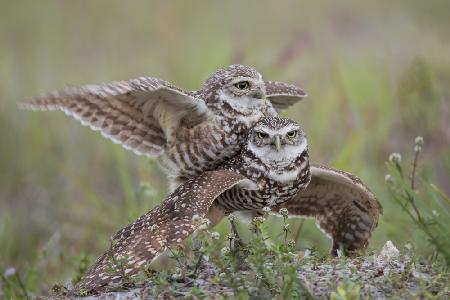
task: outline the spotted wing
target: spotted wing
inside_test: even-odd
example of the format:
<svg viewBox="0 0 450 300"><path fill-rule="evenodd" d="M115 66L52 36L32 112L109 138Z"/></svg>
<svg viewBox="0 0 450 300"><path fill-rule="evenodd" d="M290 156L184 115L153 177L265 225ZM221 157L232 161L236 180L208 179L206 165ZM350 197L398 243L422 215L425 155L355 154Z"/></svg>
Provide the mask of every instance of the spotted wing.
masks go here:
<svg viewBox="0 0 450 300"><path fill-rule="evenodd" d="M73 293L76 294L85 291L94 292L109 286L122 283L125 277L138 273L144 266L150 263L160 255L168 246L180 243L196 230L201 225L196 218L204 218L210 210L213 202L221 193L238 184L245 184L250 181L245 177L231 171L206 171L194 179L189 180L178 188L159 205L143 216L114 235L110 250L100 257L96 262L87 272L75 287Z"/></svg>
<svg viewBox="0 0 450 300"><path fill-rule="evenodd" d="M365 248L373 230L377 224L379 216L382 212L382 207L374 195L362 181L358 178L349 173L323 166L316 165L312 165L310 170L312 177L311 181L307 188L299 193L291 200L273 209L278 212L283 207L288 209L289 215L296 216L314 217L318 226L329 236L333 239L333 244L332 253L337 254L337 249L343 249L350 252L356 250Z"/></svg>
<svg viewBox="0 0 450 300"><path fill-rule="evenodd" d="M284 110L306 97L307 95L302 89L294 85L289 84L285 83L270 81L265 81L266 93L267 96L271 102L274 108L278 111Z"/></svg>
<svg viewBox="0 0 450 300"><path fill-rule="evenodd" d="M188 116L192 127L192 122L202 122L207 116L208 111L205 103L167 82L156 78L142 77L126 81L111 82L98 85L89 85L57 91L39 97L19 105L24 108L35 110L61 110L81 121L81 123L99 131L108 138L139 154L150 156L157 156L161 154L166 143L167 129L173 126L175 131L178 124L183 117Z"/></svg>

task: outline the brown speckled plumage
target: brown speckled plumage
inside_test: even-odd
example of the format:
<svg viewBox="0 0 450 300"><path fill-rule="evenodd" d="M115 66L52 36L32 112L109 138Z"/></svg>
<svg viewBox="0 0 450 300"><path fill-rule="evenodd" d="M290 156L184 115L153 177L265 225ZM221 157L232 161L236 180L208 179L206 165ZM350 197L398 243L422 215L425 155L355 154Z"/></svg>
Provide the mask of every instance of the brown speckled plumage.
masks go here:
<svg viewBox="0 0 450 300"><path fill-rule="evenodd" d="M44 95L22 105L22 107L37 110L61 110L79 120L85 125L99 131L105 136L138 154L156 157L169 177L172 189L187 179L198 175L205 170L212 170L237 153L245 139L248 128L263 117L276 115L276 110L284 109L307 96L300 88L287 84L263 80L261 75L253 68L241 65L231 65L215 72L205 82L201 90L191 92L182 90L166 81L157 78L145 77L96 85L88 85L77 88L69 88ZM239 81L249 81L248 88L240 90L234 86Z"/></svg>
<svg viewBox="0 0 450 300"><path fill-rule="evenodd" d="M287 208L290 216L307 217L314 217L317 225L333 242L331 253L336 256L338 250L350 252L357 250L364 249L367 245L373 230L377 225L379 216L383 212L382 207L374 195L364 183L357 177L349 173L323 166L317 165L311 165L310 170L312 179L307 188L299 193L289 201L273 207L273 211L277 212L282 208Z"/></svg>
<svg viewBox="0 0 450 300"><path fill-rule="evenodd" d="M214 171L204 172L199 176L184 183L159 205L143 216L114 235L112 248L98 259L77 285L73 292L76 293L82 290L95 291L112 284L121 282L124 276L130 276L136 273L153 260L169 245L180 243L197 229L200 224L196 223L193 217L203 218L212 216L212 211L219 211L218 219L211 220L214 224L224 215L235 211L246 210L257 210L267 206L271 206L288 200L300 190L305 188L310 179L306 139L299 126L293 121L276 117L264 119L256 124L254 128L249 132L246 146L237 156ZM270 179L271 162L262 160L248 145L254 145L255 134L267 127L272 130L271 134L275 137L284 134L283 129L299 131L297 136L289 141L284 141L283 148L295 149L291 156L286 155L286 160L280 160L296 169L295 176L286 180ZM268 136L258 147L276 151L273 136ZM255 173L247 175L250 167ZM228 201L235 203L229 207Z"/></svg>
<svg viewBox="0 0 450 300"><path fill-rule="evenodd" d="M350 251L365 248L382 211L381 206L369 189L356 177L348 173L321 166L309 165L306 138L296 123L276 116L278 111L289 107L307 95L299 88L288 84L262 80L261 75L252 68L240 65L233 65L217 71L206 80L201 90L189 92L176 87L168 82L156 78L142 77L130 80L67 89L47 94L22 105L26 108L41 110L61 110L112 140L137 153L157 158L169 177L174 192L155 208L113 236L111 249L99 258L73 290L75 294L82 290L95 291L109 285L123 282L123 278L134 274L156 258L168 245L181 243L201 225L194 219L208 217L215 223L224 215L237 211L256 213L264 207L271 207L275 213L286 207L291 216L314 217L318 225L333 241L332 253L336 254L339 249ZM246 89L238 89L235 83L246 80L249 84ZM287 138L287 131L297 130L298 139ZM274 152L272 147L283 144L282 152ZM258 136L257 132L265 132L267 137Z"/></svg>
<svg viewBox="0 0 450 300"><path fill-rule="evenodd" d="M80 281L71 293L76 294L84 290L89 292L98 290L105 286L123 282L123 277L133 275L157 258L168 245L180 243L197 229L202 224L195 221L195 217L204 218L213 202L219 194L240 182L248 180L243 176L229 171L213 172L203 172L200 176L186 182L178 188L166 199L148 213L118 232L113 236L111 249L97 259L95 263L86 273Z"/></svg>
<svg viewBox="0 0 450 300"><path fill-rule="evenodd" d="M194 219L208 218L215 225L223 216L234 212L259 213L262 208L269 207L276 213L287 207L290 216L299 216L314 217L318 225L333 241L332 253L337 255L337 250L354 251L365 247L382 211L381 206L367 187L356 177L346 172L309 164L306 138L300 127L293 121L277 117L270 117L259 120L248 133L245 145L237 155L221 165L214 171L203 172L200 176L186 181L159 205L143 216L114 235L111 249L99 258L73 290L75 294L81 291L95 292L123 282L124 276L131 276L158 257L168 246L180 243L195 231L202 224Z"/></svg>

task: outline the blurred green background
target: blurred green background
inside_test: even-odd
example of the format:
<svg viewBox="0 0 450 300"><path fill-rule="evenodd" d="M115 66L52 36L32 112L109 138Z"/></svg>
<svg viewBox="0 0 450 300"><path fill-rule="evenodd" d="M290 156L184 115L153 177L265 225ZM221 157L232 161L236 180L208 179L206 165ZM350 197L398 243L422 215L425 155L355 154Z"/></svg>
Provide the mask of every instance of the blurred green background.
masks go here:
<svg viewBox="0 0 450 300"><path fill-rule="evenodd" d="M253 65L268 79L294 83L304 88L310 96L284 114L302 123L308 135L312 160L351 172L361 177L381 200L385 212L374 234L370 249L379 249L388 238L399 246L411 241L418 251L426 255L431 251L423 236L389 197L384 179L386 159L391 152L402 152L404 161L411 161L414 139L418 134L425 138L424 153L419 162L420 172L450 195L450 1L444 1L181 1L60 1L12 1L0 0L0 271L12 267L19 270L37 293L42 293L56 282L65 282L72 277L85 252L94 258L106 249L111 234L158 203L166 193L166 181L155 163L125 150L61 113L36 113L17 110L17 102L41 93L68 85L77 85L146 76L160 77L187 89L197 89L213 70L232 63ZM314 246L325 254L331 244L309 219L300 234L297 249ZM222 222L217 230L225 234L229 229L228 222ZM293 220L292 225L295 229L300 221Z"/></svg>

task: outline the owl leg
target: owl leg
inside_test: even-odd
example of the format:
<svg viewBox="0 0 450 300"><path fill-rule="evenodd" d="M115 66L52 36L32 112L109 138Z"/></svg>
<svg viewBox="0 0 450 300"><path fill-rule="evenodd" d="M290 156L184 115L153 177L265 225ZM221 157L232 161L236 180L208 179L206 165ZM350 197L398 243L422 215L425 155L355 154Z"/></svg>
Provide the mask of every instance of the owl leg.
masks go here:
<svg viewBox="0 0 450 300"><path fill-rule="evenodd" d="M230 218L229 220L231 225L231 230L230 245L230 249L233 254L233 255L238 256L238 253L241 252L245 245L242 241L242 239L240 238L234 218Z"/></svg>

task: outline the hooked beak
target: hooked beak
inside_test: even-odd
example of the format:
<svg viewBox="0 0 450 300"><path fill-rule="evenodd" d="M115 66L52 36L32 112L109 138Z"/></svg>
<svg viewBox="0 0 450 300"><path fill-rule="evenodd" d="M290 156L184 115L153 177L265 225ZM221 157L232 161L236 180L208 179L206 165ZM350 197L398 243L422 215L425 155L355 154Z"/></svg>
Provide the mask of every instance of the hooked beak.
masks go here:
<svg viewBox="0 0 450 300"><path fill-rule="evenodd" d="M278 136L275 136L275 144L274 144L277 151L280 151L281 149L281 141L280 136L276 135Z"/></svg>
<svg viewBox="0 0 450 300"><path fill-rule="evenodd" d="M264 92L262 90L258 90L256 91L255 91L251 93L251 97L257 99L266 100L266 96Z"/></svg>

